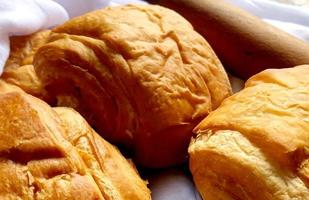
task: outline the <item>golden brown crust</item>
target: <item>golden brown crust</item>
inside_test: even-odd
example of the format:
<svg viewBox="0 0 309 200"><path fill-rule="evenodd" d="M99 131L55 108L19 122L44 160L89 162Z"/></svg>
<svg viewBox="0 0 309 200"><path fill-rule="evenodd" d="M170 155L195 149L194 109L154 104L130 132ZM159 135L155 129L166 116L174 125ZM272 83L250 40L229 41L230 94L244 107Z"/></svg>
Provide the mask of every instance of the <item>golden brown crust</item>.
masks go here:
<svg viewBox="0 0 309 200"><path fill-rule="evenodd" d="M22 89L14 85L8 83L2 79L0 77L0 95L1 93L16 92L25 92Z"/></svg>
<svg viewBox="0 0 309 200"><path fill-rule="evenodd" d="M161 167L178 163L184 160L192 129L196 124L212 110L220 105L221 101L232 92L224 69L209 45L199 34L195 32L189 23L173 11L157 6L130 6L111 7L90 13L73 19L53 30L55 34L49 43L40 48L34 59L35 68L49 93L55 97L54 103L74 107L105 137L114 142L123 144L135 150L137 160L142 164L149 167Z"/></svg>
<svg viewBox="0 0 309 200"><path fill-rule="evenodd" d="M39 48L47 42L50 36L51 32L50 30L45 30L25 36L12 36L10 39L10 55L5 65L3 73L0 78L11 84L18 86L26 92L35 96L42 98L45 94L41 82L37 76L32 64L34 55Z"/></svg>
<svg viewBox="0 0 309 200"><path fill-rule="evenodd" d="M2 199L48 199L49 194L45 189L45 185L51 182L56 185L60 184L59 186L62 190L67 192L69 199L73 199L75 193L80 193L70 181L76 176L80 176L82 182L89 183L88 179L92 180L89 189L92 193L96 193L96 197L102 196L94 186L92 178L85 175L85 167L76 150L63 138L59 124L59 120L49 107L42 102L38 100L19 92L1 94L0 103L0 119L1 123L0 127L1 141L0 139L1 168L1 183L0 187L2 191L0 193ZM60 193L57 199L65 199L65 193ZM68 184L60 185L63 179L68 181ZM46 189L52 190L52 188L46 186Z"/></svg>
<svg viewBox="0 0 309 200"><path fill-rule="evenodd" d="M288 199L309 199L308 178L309 116L309 64L292 68L279 70L266 70L254 76L247 81L245 89L238 93L226 99L219 108L203 120L194 130L198 134L197 139L193 140L189 148L190 160L190 167L198 188L205 199L216 199L215 191L230 199L254 199L258 200L273 199L283 200Z"/></svg>
<svg viewBox="0 0 309 200"><path fill-rule="evenodd" d="M122 200L130 199L134 200L145 199L150 199L150 193L146 186L145 182L138 177L136 169L124 158L116 147L110 144L93 131L84 119L75 111L73 109L61 107L54 108L54 109L60 117L62 121L66 131L65 137L71 144L75 146L88 168L88 172L91 174L103 195L105 199L124 199Z"/></svg>
<svg viewBox="0 0 309 200"><path fill-rule="evenodd" d="M65 130L64 127L70 126L71 120L65 120L62 118L45 103L23 92L4 92L0 96L0 198L6 200L15 199L30 200L35 199L42 200L57 199L61 200L80 199L90 200L109 199L113 200L136 199L150 199L149 191L144 183L132 169L128 163L115 148L97 136L91 142L101 145L99 154L84 154L78 144L74 145L68 138L73 130L73 127ZM118 180L123 177L123 182L118 181L116 186L110 190L120 196L115 196L111 193L106 192L97 182L96 177L92 172L91 166L86 161L85 156L94 159L94 162L99 161L103 164L109 166L113 164L124 169L117 171L117 175L105 171L101 168L96 169L97 172L103 174L105 179L113 182L117 176ZM72 121L79 116L82 128L77 127L77 129L85 132L88 137L95 136L94 132L78 114L70 111ZM121 187L126 187L127 191L120 190ZM136 190L137 186L140 190Z"/></svg>
<svg viewBox="0 0 309 200"><path fill-rule="evenodd" d="M44 92L43 93L43 88L41 83L35 72L33 65L24 65L17 68L10 69L5 69L2 75L1 74L1 79L7 82L8 83L18 86L26 92L33 95L38 97L42 97Z"/></svg>
<svg viewBox="0 0 309 200"><path fill-rule="evenodd" d="M48 30L44 30L46 31L42 31L34 33L30 35L22 36L14 36L10 37L10 55L7 61L5 66L6 70L9 70L18 68L21 66L27 65L31 65L33 61L33 57L36 51L43 45L48 42L49 37L52 31Z"/></svg>

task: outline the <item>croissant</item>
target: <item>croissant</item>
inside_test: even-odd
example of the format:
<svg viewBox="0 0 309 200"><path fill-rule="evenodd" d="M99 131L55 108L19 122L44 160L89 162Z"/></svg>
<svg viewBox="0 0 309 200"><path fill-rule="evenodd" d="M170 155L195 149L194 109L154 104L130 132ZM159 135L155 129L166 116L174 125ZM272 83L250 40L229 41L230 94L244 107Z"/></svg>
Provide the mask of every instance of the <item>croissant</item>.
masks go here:
<svg viewBox="0 0 309 200"><path fill-rule="evenodd" d="M198 135L192 141L189 148L190 162L190 169L197 187L204 199L211 200L291 200L300 200L309 199L309 159L309 64L286 69L272 69L264 71L247 80L245 89L223 101L222 105L202 121L193 131Z"/></svg>
<svg viewBox="0 0 309 200"><path fill-rule="evenodd" d="M76 112L67 108L55 108L54 110L44 102L21 91L1 91L0 100L0 199L5 200L19 199L26 200L30 200L34 199L39 200L81 200L147 200L151 198L145 183L138 175L135 170L119 152L115 147L108 143L95 133L80 115Z"/></svg>
<svg viewBox="0 0 309 200"><path fill-rule="evenodd" d="M45 30L25 36L12 36L10 39L10 55L4 67L4 71L0 78L6 82L15 85L22 89L26 92L30 94L43 99L47 98L46 94L40 81L36 73L32 64L33 62L33 57L37 50L43 45L48 42L48 40L51 34L51 30Z"/></svg>
<svg viewBox="0 0 309 200"><path fill-rule="evenodd" d="M192 129L211 111L220 105L221 101L231 94L231 88L226 74L222 65L209 45L192 27L186 20L176 13L168 9L152 5L139 6L128 5L117 7L111 7L93 12L73 19L60 26L53 29L53 37L37 51L34 57L35 70L48 94L53 98L49 103L53 105L72 107L79 111L98 132L110 141L133 150L135 159L142 165L148 167L165 167L182 162L185 158L192 133Z"/></svg>

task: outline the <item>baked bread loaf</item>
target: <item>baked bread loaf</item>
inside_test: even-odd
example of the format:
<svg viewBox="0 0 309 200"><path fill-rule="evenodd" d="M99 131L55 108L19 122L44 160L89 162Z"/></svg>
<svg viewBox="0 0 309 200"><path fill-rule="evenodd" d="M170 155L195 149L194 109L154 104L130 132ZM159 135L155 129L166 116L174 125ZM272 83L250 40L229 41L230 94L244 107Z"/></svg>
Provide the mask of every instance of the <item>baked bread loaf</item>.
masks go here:
<svg viewBox="0 0 309 200"><path fill-rule="evenodd" d="M111 7L100 10L75 18L52 30L54 34L49 43L40 48L35 55L34 60L35 69L49 95L55 98L49 104L72 107L79 111L96 130L105 138L114 143L121 144L133 150L136 160L145 167L164 167L182 162L185 158L193 127L211 111L221 104L222 100L231 94L231 88L226 74L220 62L209 45L199 34L195 32L190 24L178 14L168 9L157 6L129 6Z"/></svg>
<svg viewBox="0 0 309 200"><path fill-rule="evenodd" d="M198 135L192 141L189 148L190 160L190 168L198 189L205 200L247 200L251 199L258 200L300 200L309 199L308 179L309 175L309 122L309 64L297 67L278 70L272 69L264 71L254 76L247 81L245 89L224 101L221 106L202 121L193 131Z"/></svg>
<svg viewBox="0 0 309 200"><path fill-rule="evenodd" d="M87 200L143 200L150 199L150 193L145 184L140 178L132 166L121 155L117 149L105 141L96 134L79 114L74 111L64 108L55 108L56 112L44 102L22 92L5 92L0 94L0 199L5 200L19 199L26 200L69 200L74 199L78 200L82 199Z"/></svg>
<svg viewBox="0 0 309 200"><path fill-rule="evenodd" d="M46 94L39 79L36 74L33 65L33 57L36 51L43 45L48 42L48 40L51 34L51 30L45 30L25 36L14 36L10 37L10 55L4 67L4 71L0 78L11 84L18 86L26 92L32 95L36 96L40 98L47 98Z"/></svg>

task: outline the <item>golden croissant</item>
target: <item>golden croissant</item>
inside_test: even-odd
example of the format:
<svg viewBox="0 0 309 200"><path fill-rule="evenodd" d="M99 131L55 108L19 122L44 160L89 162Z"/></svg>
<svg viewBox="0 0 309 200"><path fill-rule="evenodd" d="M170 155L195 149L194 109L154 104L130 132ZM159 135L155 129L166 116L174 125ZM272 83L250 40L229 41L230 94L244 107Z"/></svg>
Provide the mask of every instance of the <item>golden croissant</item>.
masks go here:
<svg viewBox="0 0 309 200"><path fill-rule="evenodd" d="M120 144L133 150L136 160L141 164L147 167L165 167L182 162L185 158L193 127L197 125L207 114L220 105L221 101L231 94L231 88L226 74L220 62L209 45L192 27L186 20L176 13L166 8L151 5L143 6L127 5L129 6L111 7L100 10L75 18L52 30L53 34L48 43L42 46L36 53L34 57L34 63L35 69L47 93L54 98L48 103L55 105L72 107L79 111L96 130L104 137L116 144Z"/></svg>
<svg viewBox="0 0 309 200"><path fill-rule="evenodd" d="M79 200L83 199L88 200L149 200L151 197L145 183L138 175L135 170L116 148L98 136L78 113L68 108L57 108L53 109L44 102L17 89L13 86L7 85L2 81L0 81L0 191L0 200L10 200L15 199L30 200L34 199L39 200Z"/></svg>
<svg viewBox="0 0 309 200"><path fill-rule="evenodd" d="M192 141L189 148L190 160L190 168L198 189L205 200L302 200L309 199L309 190L308 186L309 168L309 64L286 69L272 69L264 71L254 76L247 81L245 89L223 101L222 105L202 121L193 131L198 135Z"/></svg>

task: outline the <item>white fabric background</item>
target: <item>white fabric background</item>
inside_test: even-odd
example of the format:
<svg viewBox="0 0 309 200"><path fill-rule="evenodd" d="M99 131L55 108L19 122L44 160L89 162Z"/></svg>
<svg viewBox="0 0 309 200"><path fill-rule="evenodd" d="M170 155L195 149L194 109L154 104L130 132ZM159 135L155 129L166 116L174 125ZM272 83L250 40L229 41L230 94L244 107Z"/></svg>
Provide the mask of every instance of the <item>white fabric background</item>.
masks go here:
<svg viewBox="0 0 309 200"><path fill-rule="evenodd" d="M138 0L49 0L0 0L0 74L1 76L3 66L9 54L9 36L14 35L24 35L62 23L71 17L77 16L92 10L101 8L108 5L114 5L130 3L145 3ZM268 22L302 39L309 41L309 11L304 8L281 4L267 0L225 0L245 9L254 14L262 18ZM193 184L188 174L188 170L179 168L167 171L157 172L148 176L152 192L153 200L193 200L200 199L194 188ZM232 81L237 88L241 87L242 83L236 80L232 77Z"/></svg>
<svg viewBox="0 0 309 200"><path fill-rule="evenodd" d="M262 18L266 21L283 30L302 39L309 41L309 9L290 5L286 4L279 3L267 0L226 0L226 1L234 4L248 11L253 14Z"/></svg>

